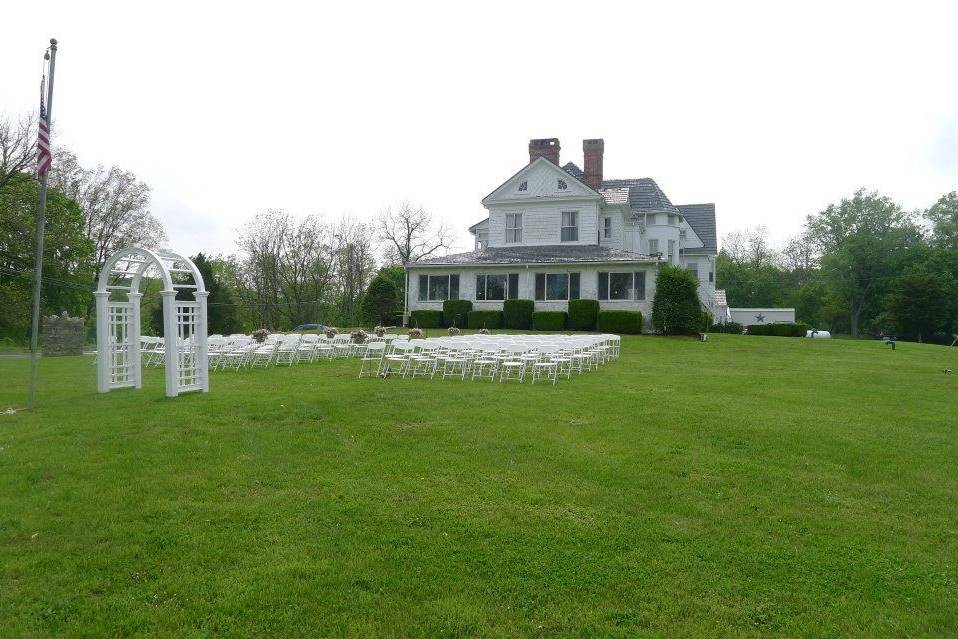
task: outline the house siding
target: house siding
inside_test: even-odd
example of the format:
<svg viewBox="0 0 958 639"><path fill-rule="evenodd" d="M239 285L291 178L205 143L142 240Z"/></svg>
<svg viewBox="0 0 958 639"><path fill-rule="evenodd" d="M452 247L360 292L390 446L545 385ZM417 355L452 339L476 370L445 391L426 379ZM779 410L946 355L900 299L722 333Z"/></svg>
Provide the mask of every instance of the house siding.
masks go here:
<svg viewBox="0 0 958 639"><path fill-rule="evenodd" d="M489 246L494 247L504 246L567 245L596 245L598 228L597 229L598 203L594 201L578 201L556 202L552 201L493 206L489 210ZM578 211L578 240L573 242L561 242L561 220L563 211ZM506 243L506 215L512 213L523 213L522 242L517 244Z"/></svg>

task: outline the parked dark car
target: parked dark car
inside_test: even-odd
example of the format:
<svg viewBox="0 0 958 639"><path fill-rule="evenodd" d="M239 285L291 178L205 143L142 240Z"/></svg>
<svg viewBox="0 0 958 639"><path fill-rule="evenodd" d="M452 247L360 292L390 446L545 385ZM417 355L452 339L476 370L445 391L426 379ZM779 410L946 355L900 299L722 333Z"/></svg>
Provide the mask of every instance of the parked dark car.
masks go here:
<svg viewBox="0 0 958 639"><path fill-rule="evenodd" d="M323 325L318 324L302 324L295 327L294 330L295 331L321 330Z"/></svg>

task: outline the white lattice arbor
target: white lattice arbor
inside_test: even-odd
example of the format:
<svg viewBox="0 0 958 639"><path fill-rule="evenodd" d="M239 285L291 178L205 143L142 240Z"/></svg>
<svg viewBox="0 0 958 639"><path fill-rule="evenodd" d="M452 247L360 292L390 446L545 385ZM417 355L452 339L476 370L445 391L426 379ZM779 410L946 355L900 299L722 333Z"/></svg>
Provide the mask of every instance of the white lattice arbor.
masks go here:
<svg viewBox="0 0 958 639"><path fill-rule="evenodd" d="M188 391L208 392L207 311L207 291L201 274L193 262L186 257L166 250L155 251L139 247L129 247L118 251L107 260L100 274L96 291L98 391L102 393L117 388L142 388L140 317L141 292L140 285L144 276L161 280L163 287L160 293L162 297L166 395L171 398ZM195 301L177 300L179 291L192 292Z"/></svg>

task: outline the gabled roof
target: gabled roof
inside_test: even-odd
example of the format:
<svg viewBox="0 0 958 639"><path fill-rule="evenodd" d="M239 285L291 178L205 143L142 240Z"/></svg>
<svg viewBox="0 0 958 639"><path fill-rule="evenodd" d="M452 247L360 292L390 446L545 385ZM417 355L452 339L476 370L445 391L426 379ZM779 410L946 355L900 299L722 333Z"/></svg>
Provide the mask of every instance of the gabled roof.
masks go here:
<svg viewBox="0 0 958 639"><path fill-rule="evenodd" d="M481 250L426 259L410 263L407 267L426 266L457 265L532 264L571 263L651 262L657 262L658 259L650 256L607 247L588 245L543 245L541 246L524 246L492 247Z"/></svg>
<svg viewBox="0 0 958 639"><path fill-rule="evenodd" d="M703 243L703 247L699 249L689 249L690 252L700 252L717 253L716 220L714 203L679 205L678 209Z"/></svg>
<svg viewBox="0 0 958 639"><path fill-rule="evenodd" d="M562 169L545 157L540 157L524 166L511 176L481 200L484 205L490 200L496 196L515 180L521 174L527 171L532 167L537 167L544 163L544 165L561 174L570 175L574 180L574 184L580 187L588 193L587 197L594 197L599 194L586 184L577 176Z"/></svg>

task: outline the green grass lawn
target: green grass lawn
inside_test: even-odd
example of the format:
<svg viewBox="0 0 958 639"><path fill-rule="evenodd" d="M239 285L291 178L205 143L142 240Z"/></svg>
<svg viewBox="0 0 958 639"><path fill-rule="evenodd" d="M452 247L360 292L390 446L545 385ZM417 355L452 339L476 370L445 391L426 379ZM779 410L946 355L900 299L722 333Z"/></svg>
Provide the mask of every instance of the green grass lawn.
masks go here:
<svg viewBox="0 0 958 639"><path fill-rule="evenodd" d="M91 357L42 360L41 410L0 416L0 636L350 637L760 637L954 637L958 632L958 375L942 374L945 367L958 370L958 349L902 343L895 352L877 343L715 335L708 341L627 336L620 360L555 387L433 380L357 379L358 361L324 362L284 369L213 373L211 394L163 398L161 371L149 370L145 389L97 395ZM27 361L0 361L0 407L23 404Z"/></svg>

